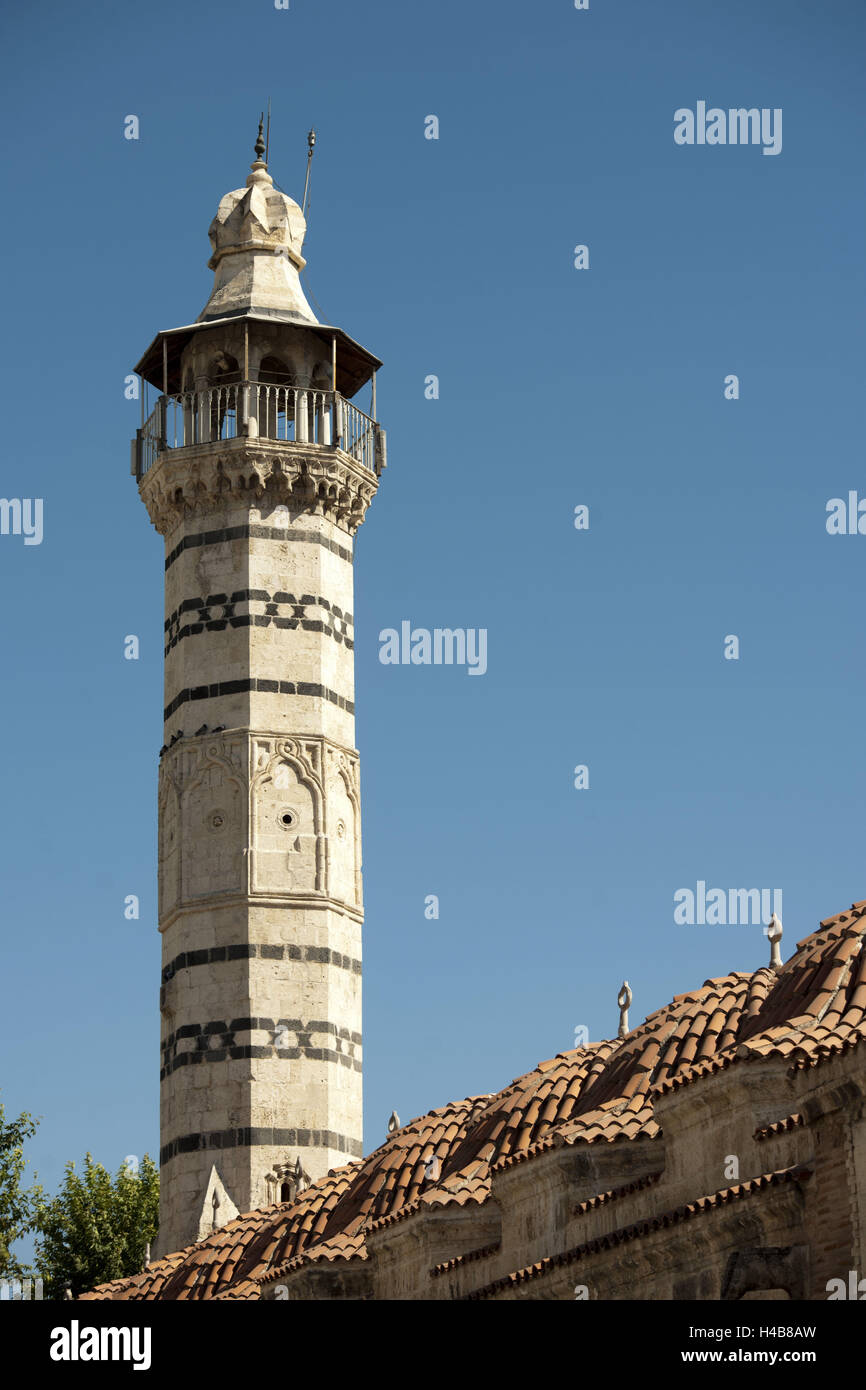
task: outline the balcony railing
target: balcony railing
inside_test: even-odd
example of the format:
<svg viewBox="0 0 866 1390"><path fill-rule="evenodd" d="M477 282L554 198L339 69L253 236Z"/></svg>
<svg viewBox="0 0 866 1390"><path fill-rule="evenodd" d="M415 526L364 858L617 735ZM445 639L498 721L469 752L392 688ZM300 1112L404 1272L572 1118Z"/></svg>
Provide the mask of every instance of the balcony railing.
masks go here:
<svg viewBox="0 0 866 1390"><path fill-rule="evenodd" d="M256 438L340 448L362 466L379 475L385 464L385 433L381 426L337 392L246 381L159 397L153 411L132 442L132 473L139 480L165 450L238 438Z"/></svg>

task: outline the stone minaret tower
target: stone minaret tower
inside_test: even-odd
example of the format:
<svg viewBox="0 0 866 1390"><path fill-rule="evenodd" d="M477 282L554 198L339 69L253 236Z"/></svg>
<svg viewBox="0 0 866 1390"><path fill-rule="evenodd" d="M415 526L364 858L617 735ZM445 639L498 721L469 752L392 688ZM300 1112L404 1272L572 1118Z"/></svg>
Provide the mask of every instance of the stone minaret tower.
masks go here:
<svg viewBox="0 0 866 1390"><path fill-rule="evenodd" d="M160 393L133 446L133 470L151 520L165 540L165 731L159 771L159 926L162 938L161 1174L160 1253L181 1248L241 1212L291 1197L298 1185L362 1154L361 949L362 914L359 761L354 745L353 540L384 468L385 434L375 420L375 358L340 330L317 322L300 286L305 220L299 205L275 188L264 160L261 131L246 186L223 197L209 231L215 282L209 301L194 324L159 334L135 370ZM372 379L370 415L349 402Z"/></svg>

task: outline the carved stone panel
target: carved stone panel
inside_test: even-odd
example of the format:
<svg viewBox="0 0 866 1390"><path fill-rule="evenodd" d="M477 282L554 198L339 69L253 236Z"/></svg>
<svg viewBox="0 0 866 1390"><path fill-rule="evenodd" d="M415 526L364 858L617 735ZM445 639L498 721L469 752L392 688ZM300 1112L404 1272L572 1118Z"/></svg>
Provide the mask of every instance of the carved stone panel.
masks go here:
<svg viewBox="0 0 866 1390"><path fill-rule="evenodd" d="M198 773L184 791L181 801L183 829L182 892L185 901L224 892L237 892L245 889L242 851L245 839L245 798L243 785L222 760L209 760L206 754Z"/></svg>
<svg viewBox="0 0 866 1390"><path fill-rule="evenodd" d="M338 749L329 749L327 760L326 802L327 806L328 884L327 892L330 897L353 906L361 907L360 815L357 760Z"/></svg>
<svg viewBox="0 0 866 1390"><path fill-rule="evenodd" d="M257 768L253 778L251 813L251 891L255 893L311 895L323 891L322 787L317 769L320 756L320 746L309 741L277 739L258 743L255 753Z"/></svg>
<svg viewBox="0 0 866 1390"><path fill-rule="evenodd" d="M180 896L181 834L178 790L173 778L162 768L160 772L159 797L158 874L159 896L159 915L161 920L177 906Z"/></svg>

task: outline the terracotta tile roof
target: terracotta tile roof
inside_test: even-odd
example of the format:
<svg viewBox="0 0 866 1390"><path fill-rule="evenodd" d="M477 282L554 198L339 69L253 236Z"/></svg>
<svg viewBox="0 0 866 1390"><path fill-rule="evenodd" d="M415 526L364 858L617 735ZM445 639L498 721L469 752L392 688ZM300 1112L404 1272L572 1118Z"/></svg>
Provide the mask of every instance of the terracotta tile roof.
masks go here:
<svg viewBox="0 0 866 1390"><path fill-rule="evenodd" d="M219 1300L259 1301L261 1297L261 1291L258 1281L248 1278L233 1284L214 1295L214 1299Z"/></svg>
<svg viewBox="0 0 866 1390"><path fill-rule="evenodd" d="M455 1205L463 1206L470 1201L482 1204L490 1194L490 1166L480 1159L466 1168L440 1181L416 1200L384 1215L369 1223L365 1228L369 1231L380 1229L390 1226L428 1207Z"/></svg>
<svg viewBox="0 0 866 1390"><path fill-rule="evenodd" d="M824 920L818 931L797 944L797 950L777 976L768 970L757 971L749 980L746 1002L729 1044L714 1054L656 1082L655 1092L664 1093L737 1062L770 1058L784 1058L794 1070L815 1066L832 1056L856 1046L866 1035L866 953L862 948L866 925L866 901L859 901L847 911Z"/></svg>
<svg viewBox="0 0 866 1390"><path fill-rule="evenodd" d="M353 1236L339 1234L326 1241L321 1242L289 1260L271 1269L264 1271L252 1282L258 1291L261 1285L281 1278L302 1265L320 1262L331 1262L338 1260L367 1259L363 1232L359 1231Z"/></svg>
<svg viewBox="0 0 866 1390"><path fill-rule="evenodd" d="M493 1174L537 1157L556 1145L654 1140L661 1134L653 1109L657 1096L735 1064L773 1057L789 1070L815 1065L858 1044L866 1035L866 900L822 922L818 931L803 940L778 975L766 968L712 978L653 1013L624 1039L596 1042L545 1061L494 1095L469 1097L412 1120L367 1157L316 1181L291 1205L279 1205L242 1216L193 1246L155 1262L141 1275L104 1285L86 1297L117 1299L196 1299L220 1297L231 1289L250 1297L250 1286L311 1261L362 1258L364 1232L419 1215L431 1207L485 1201Z"/></svg>
<svg viewBox="0 0 866 1390"><path fill-rule="evenodd" d="M812 1167L804 1164L758 1176L676 1208L648 1220L635 1223L585 1243L559 1255L543 1259L491 1282L464 1296L465 1301L476 1301L488 1298L509 1287L525 1283L593 1254L618 1246L662 1228L678 1224L719 1207L753 1195L768 1188L786 1183L803 1183L812 1175Z"/></svg>
<svg viewBox="0 0 866 1390"><path fill-rule="evenodd" d="M277 1261L284 1262L291 1255L319 1242L329 1216L340 1197L349 1187L360 1164L356 1162L336 1171L304 1191L293 1204L276 1205L240 1216L201 1241L181 1251L154 1262L140 1275L101 1286L83 1298L108 1298L132 1300L154 1299L177 1300L211 1298L250 1277L261 1274Z"/></svg>
<svg viewBox="0 0 866 1390"><path fill-rule="evenodd" d="M431 1268L429 1272L431 1278L438 1277L455 1269L497 1253L500 1247L498 1241L462 1255L454 1257Z"/></svg>
<svg viewBox="0 0 866 1390"><path fill-rule="evenodd" d="M656 1184L662 1176L662 1169L629 1183L596 1195L575 1205L572 1210L572 1215L581 1215L635 1192Z"/></svg>
<svg viewBox="0 0 866 1390"><path fill-rule="evenodd" d="M754 1132L753 1137L756 1142L761 1142L799 1127L803 1127L805 1123L804 1117L798 1113L794 1113L776 1122L757 1128Z"/></svg>

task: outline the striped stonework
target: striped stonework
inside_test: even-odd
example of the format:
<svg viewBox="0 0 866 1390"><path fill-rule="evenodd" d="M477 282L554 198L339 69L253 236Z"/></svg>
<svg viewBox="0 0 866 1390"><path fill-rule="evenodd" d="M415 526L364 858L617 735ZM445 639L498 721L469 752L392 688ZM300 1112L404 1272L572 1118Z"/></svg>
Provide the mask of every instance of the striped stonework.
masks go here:
<svg viewBox="0 0 866 1390"><path fill-rule="evenodd" d="M164 731L159 770L159 923L163 945L161 990L161 1196L159 1252L175 1252L230 1218L273 1201L274 1174L301 1171L313 1181L362 1154L361 936L362 908L359 761L355 743L353 543L386 462L382 427L349 399L374 376L379 361L339 330L319 325L299 286L305 220L298 205L276 189L260 158L242 188L224 196L210 230L215 290L196 323L161 333L136 369L159 392L154 410L133 441L133 470L150 517L165 543Z"/></svg>

